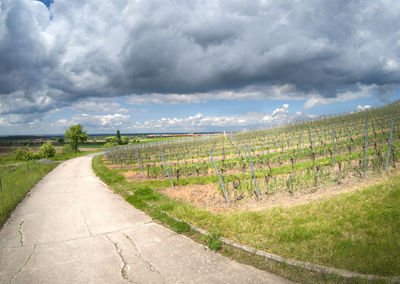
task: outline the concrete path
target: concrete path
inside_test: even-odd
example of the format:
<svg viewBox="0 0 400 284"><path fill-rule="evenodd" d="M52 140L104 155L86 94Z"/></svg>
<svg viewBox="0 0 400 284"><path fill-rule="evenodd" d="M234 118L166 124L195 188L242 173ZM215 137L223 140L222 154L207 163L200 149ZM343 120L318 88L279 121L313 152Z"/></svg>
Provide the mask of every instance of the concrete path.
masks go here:
<svg viewBox="0 0 400 284"><path fill-rule="evenodd" d="M0 283L170 283L288 283L288 281L255 268L237 263L209 250L187 238L152 222L151 218L124 201L120 196L112 193L94 174L91 168L91 157L81 157L63 163L41 180L15 210L0 232Z"/></svg>

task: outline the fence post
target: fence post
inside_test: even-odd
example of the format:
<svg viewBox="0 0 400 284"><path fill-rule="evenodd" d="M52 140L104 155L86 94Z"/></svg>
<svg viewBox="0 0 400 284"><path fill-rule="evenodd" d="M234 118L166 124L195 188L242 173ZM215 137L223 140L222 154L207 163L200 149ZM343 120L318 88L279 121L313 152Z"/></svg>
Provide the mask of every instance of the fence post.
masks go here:
<svg viewBox="0 0 400 284"><path fill-rule="evenodd" d="M332 122L332 134L333 150L333 157L332 166L336 165L335 164L335 152L336 148L335 141L335 132L334 127Z"/></svg>
<svg viewBox="0 0 400 284"><path fill-rule="evenodd" d="M0 191L3 192L3 186L1 176L0 177Z"/></svg>
<svg viewBox="0 0 400 284"><path fill-rule="evenodd" d="M210 152L210 156L213 163L218 177L220 182L221 188L222 186L223 193L227 203L229 203L229 199L227 195L222 181L220 176L215 162L211 151Z"/></svg>
<svg viewBox="0 0 400 284"><path fill-rule="evenodd" d="M160 150L160 155L162 159L164 166L165 170L166 169L168 177L170 181L172 189L173 187L174 189L174 186L170 176L169 171L164 160L164 158Z"/></svg>
<svg viewBox="0 0 400 284"><path fill-rule="evenodd" d="M124 162L125 162L128 172L129 170L129 166L127 162L125 150L124 148L122 152L123 154Z"/></svg>
<svg viewBox="0 0 400 284"><path fill-rule="evenodd" d="M140 158L137 153L137 151L135 151L135 152L139 165L140 168L144 179L146 179L143 169L142 165L141 164Z"/></svg>
<svg viewBox="0 0 400 284"><path fill-rule="evenodd" d="M256 188L256 194L258 199L260 200L260 196L258 186L256 180L255 172L254 169L252 159L251 153L251 149L249 145L247 145L249 157L251 169L254 181Z"/></svg>
<svg viewBox="0 0 400 284"><path fill-rule="evenodd" d="M391 125L390 142L388 152L385 168L385 170L387 170L389 165L391 151L392 145L392 140L394 128L394 124L392 119L391 121Z"/></svg>
<svg viewBox="0 0 400 284"><path fill-rule="evenodd" d="M368 112L366 115L366 122L365 129L364 133L365 131L365 135L364 152L364 177L366 176L367 166L367 151L368 135Z"/></svg>

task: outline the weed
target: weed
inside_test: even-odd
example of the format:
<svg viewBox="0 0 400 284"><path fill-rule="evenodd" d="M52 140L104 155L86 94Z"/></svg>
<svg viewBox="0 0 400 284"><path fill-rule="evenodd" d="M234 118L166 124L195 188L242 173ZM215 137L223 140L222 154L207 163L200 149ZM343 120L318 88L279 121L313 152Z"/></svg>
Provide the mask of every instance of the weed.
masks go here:
<svg viewBox="0 0 400 284"><path fill-rule="evenodd" d="M186 222L180 221L174 221L176 222L172 222L172 224L170 226L171 229L176 232L180 234L185 232L189 232L191 228L190 227Z"/></svg>
<svg viewBox="0 0 400 284"><path fill-rule="evenodd" d="M221 235L216 229L210 231L209 235L205 236L202 237L203 241L211 251L217 251L221 250L222 246Z"/></svg>

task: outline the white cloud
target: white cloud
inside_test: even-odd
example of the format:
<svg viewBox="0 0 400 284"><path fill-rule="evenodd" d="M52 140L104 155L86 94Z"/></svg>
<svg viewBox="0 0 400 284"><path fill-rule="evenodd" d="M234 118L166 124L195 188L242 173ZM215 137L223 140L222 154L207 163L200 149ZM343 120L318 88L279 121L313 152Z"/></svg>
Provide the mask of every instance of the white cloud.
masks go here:
<svg viewBox="0 0 400 284"><path fill-rule="evenodd" d="M51 127L57 129L65 129L70 126L73 125L73 122L66 119L60 119L50 124Z"/></svg>
<svg viewBox="0 0 400 284"><path fill-rule="evenodd" d="M270 114L265 115L262 120L264 122L268 122L270 123L274 122L278 122L278 121L282 123L287 122L287 121L289 114L288 107L289 109L289 104L283 104L283 106L282 108L278 108L276 109Z"/></svg>
<svg viewBox="0 0 400 284"><path fill-rule="evenodd" d="M333 103L338 102L344 102L362 98L372 97L374 91L376 91L376 85L368 86L367 86L359 84L357 86L357 91L350 91L342 93L339 93L337 96L333 97L323 97L319 95L315 95L308 99L304 105L305 109L309 109L315 106L320 105L324 105Z"/></svg>
<svg viewBox="0 0 400 284"><path fill-rule="evenodd" d="M89 98L112 98L132 95L127 101L131 104L184 104L199 103L215 100L258 100L271 99L284 100L307 99L305 108L377 95L384 102L389 102L400 81L400 64L398 26L400 2L393 0L361 1L299 1L295 3L288 1L205 1L201 0L185 1L170 0L166 5L162 0L133 1L123 0L107 1L85 0L55 0L49 10L40 2L32 0L0 0L0 113L5 124L19 121L7 115L32 115L32 121L53 110L71 106L76 110L87 114L126 113L127 109L117 104L94 101L79 103ZM249 118L240 118L237 123L245 123ZM222 117L222 121L235 121L227 117ZM266 120L273 114L263 114ZM97 107L102 113L91 111Z"/></svg>
<svg viewBox="0 0 400 284"><path fill-rule="evenodd" d="M356 111L357 109L357 112L368 110L372 108L370 105L366 105L362 106L363 105L358 105Z"/></svg>
<svg viewBox="0 0 400 284"><path fill-rule="evenodd" d="M86 114L76 115L72 117L72 124L77 123L81 123L85 127L91 128L106 129L121 128L129 126L130 122L130 116L117 113L112 115L111 114L107 115L92 115Z"/></svg>
<svg viewBox="0 0 400 284"><path fill-rule="evenodd" d="M76 110L83 112L95 113L112 112L129 112L129 110L125 108L122 107L119 103L109 100L105 101L100 99L90 99L88 100L80 101L72 105L71 107Z"/></svg>
<svg viewBox="0 0 400 284"><path fill-rule="evenodd" d="M251 86L238 90L213 91L204 93L182 94L165 94L157 93L137 95L133 95L129 96L127 102L132 105L157 104L185 104L202 103L214 100L235 100L239 101L250 100L263 100L267 99L292 100L300 100L305 98L309 95L297 90L293 85L276 85L272 86L267 86L261 87Z"/></svg>
<svg viewBox="0 0 400 284"><path fill-rule="evenodd" d="M269 114L257 112L249 112L241 115L223 116L205 116L200 113L184 118L164 118L142 122L137 122L129 128L132 131L145 130L156 131L183 131L188 132L193 131L222 130L238 130L245 127L252 127L259 128L282 124L315 118L315 116L301 113L297 113L294 115L289 114L289 104L283 104L282 108L278 108Z"/></svg>

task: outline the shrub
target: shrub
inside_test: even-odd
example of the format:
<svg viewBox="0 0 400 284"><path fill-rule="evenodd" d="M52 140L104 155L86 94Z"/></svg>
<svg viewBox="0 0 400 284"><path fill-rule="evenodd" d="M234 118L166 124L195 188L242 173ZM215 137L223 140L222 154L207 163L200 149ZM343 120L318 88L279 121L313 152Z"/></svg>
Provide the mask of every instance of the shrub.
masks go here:
<svg viewBox="0 0 400 284"><path fill-rule="evenodd" d="M203 239L203 240L209 248L210 250L217 251L221 249L222 247L221 234L214 230L211 230L208 236L204 236Z"/></svg>
<svg viewBox="0 0 400 284"><path fill-rule="evenodd" d="M24 150L20 148L16 149L15 148L12 152L13 161L14 160L22 161L25 160L25 150Z"/></svg>
<svg viewBox="0 0 400 284"><path fill-rule="evenodd" d="M24 156L24 160L27 161L31 160L35 157L35 153L31 150L33 149L27 148L25 151Z"/></svg>
<svg viewBox="0 0 400 284"><path fill-rule="evenodd" d="M54 147L50 142L46 142L46 143L42 145L39 152L39 156L42 158L50 158L55 156L56 151Z"/></svg>
<svg viewBox="0 0 400 284"><path fill-rule="evenodd" d="M104 144L103 147L106 148L112 148L118 146L118 144L114 142L108 142Z"/></svg>
<svg viewBox="0 0 400 284"><path fill-rule="evenodd" d="M69 144L64 144L66 145L63 145L61 152L64 154L69 154L74 153L74 151L73 147Z"/></svg>

